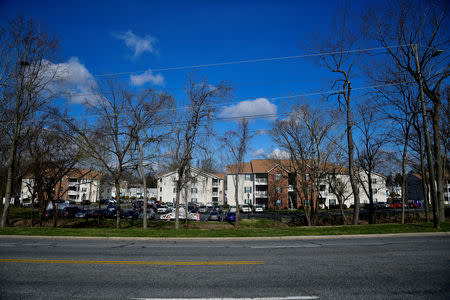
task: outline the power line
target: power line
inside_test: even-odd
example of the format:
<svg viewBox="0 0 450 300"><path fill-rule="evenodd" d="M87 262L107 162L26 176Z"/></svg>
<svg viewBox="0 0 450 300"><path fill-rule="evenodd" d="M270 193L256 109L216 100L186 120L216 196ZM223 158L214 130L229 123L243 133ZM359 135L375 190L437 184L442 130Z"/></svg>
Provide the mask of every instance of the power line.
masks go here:
<svg viewBox="0 0 450 300"><path fill-rule="evenodd" d="M98 77L111 77L141 73L151 70L153 72L158 72L176 70L191 69L209 67L228 65L262 62L273 61L286 60L298 58L303 58L310 57L331 55L348 53L361 52L366 52L376 50L383 50L388 48L387 46L383 47L376 47L372 48L358 49L339 51L317 53L298 55L279 57L252 59L214 63L193 65L187 66L181 66L169 67L153 69L134 71L125 72L109 73L93 75L93 76ZM394 48L400 47L406 45L398 45L389 48Z"/></svg>
<svg viewBox="0 0 450 300"><path fill-rule="evenodd" d="M320 91L308 93L290 95L286 96L278 96L268 97L262 96L247 98L239 99L235 99L232 101L224 102L219 104L213 105L210 107L218 108L246 101L251 101L257 99L263 98L269 100L279 100L296 98L303 97L323 95L332 94L343 92L342 88L336 90ZM359 87L352 88L352 91L369 89L396 85L414 82L412 81L401 82L384 84L373 85L369 86ZM70 116L75 116L79 115L88 117L92 117L99 116L99 114L87 113L72 115ZM182 106L172 109L172 111L177 110L182 110L192 108L188 105L186 106Z"/></svg>

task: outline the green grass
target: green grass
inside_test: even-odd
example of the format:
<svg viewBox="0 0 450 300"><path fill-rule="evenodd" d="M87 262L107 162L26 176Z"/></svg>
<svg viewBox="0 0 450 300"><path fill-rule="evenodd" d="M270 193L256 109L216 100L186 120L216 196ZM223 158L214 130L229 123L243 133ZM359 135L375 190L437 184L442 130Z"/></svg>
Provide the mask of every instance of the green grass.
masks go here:
<svg viewBox="0 0 450 300"><path fill-rule="evenodd" d="M268 220L242 220L241 227L237 230L230 226L225 227L216 222L219 228L202 228L202 223L191 223L190 228L180 228L178 231L172 228L174 223L170 223L165 226L160 225L155 227L151 227L146 230L140 228L132 227L119 229L109 228L57 228L45 227L41 228L35 227L19 227L0 229L0 235L21 235L44 236L75 236L98 237L209 237L261 237L294 236L331 235L383 234L392 233L438 232L430 223L404 224L384 224L348 226L295 227L280 226ZM450 232L450 222L446 222L441 224L440 232Z"/></svg>

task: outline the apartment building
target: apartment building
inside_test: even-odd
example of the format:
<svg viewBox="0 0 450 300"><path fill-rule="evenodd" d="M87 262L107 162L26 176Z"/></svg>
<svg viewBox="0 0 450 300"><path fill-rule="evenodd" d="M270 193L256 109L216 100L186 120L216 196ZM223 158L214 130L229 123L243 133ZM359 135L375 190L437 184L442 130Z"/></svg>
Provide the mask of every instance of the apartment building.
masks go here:
<svg viewBox="0 0 450 300"><path fill-rule="evenodd" d="M191 167L191 173L189 177L192 178L189 182L183 189L180 194L181 196L181 203L185 203L186 198L188 203L193 203L204 204L211 203L215 205L223 205L225 197L225 183L224 185L225 174L219 173L207 173L197 168ZM162 202L168 203L169 202L175 204L176 198L176 182L178 178L178 172L175 171L163 174L159 174L157 182L157 199Z"/></svg>
<svg viewBox="0 0 450 300"><path fill-rule="evenodd" d="M88 200L91 202L95 202L100 201L100 181L103 176L103 174L96 171L84 169L74 169L67 173L55 187L55 200L72 201L79 203L84 200ZM21 198L25 201L30 201L33 195L35 184L35 180L32 175L27 175L22 179L21 188Z"/></svg>
<svg viewBox="0 0 450 300"><path fill-rule="evenodd" d="M263 205L267 208L272 208L293 209L302 207L307 197L301 197L303 189L299 184L304 178L308 178L307 174L296 174L290 166L290 161L274 162L270 160L259 159L261 160L252 160L248 163L244 163L240 165L231 165L227 166L227 201L229 205L234 205L235 201L236 178L239 204L258 204ZM345 203L348 207L354 203L348 174L345 168L327 163L327 167L330 171L318 188L319 196L319 205L325 206L338 205L337 197L330 186L332 182L330 176L338 180L346 187L342 197L346 199ZM372 179L372 191L375 202L386 202L386 196L385 177L380 174L373 174ZM361 203L368 203L369 199L367 195L368 191L368 186L367 177L364 171L360 171L360 177L361 181L360 185L360 197Z"/></svg>
<svg viewBox="0 0 450 300"><path fill-rule="evenodd" d="M408 201L424 201L424 192L422 182L422 175L417 173L409 173L406 178L406 197ZM443 188L444 204L449 206L450 202L450 177L448 173L443 181ZM429 184L427 184L428 188L429 200L430 198L430 189Z"/></svg>

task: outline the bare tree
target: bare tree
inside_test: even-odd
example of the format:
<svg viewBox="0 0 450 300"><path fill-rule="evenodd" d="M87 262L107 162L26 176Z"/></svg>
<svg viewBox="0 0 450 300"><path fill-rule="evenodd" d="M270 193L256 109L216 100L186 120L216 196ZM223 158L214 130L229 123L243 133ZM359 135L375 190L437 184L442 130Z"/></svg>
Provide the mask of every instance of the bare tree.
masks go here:
<svg viewBox="0 0 450 300"><path fill-rule="evenodd" d="M342 220L342 225L347 225L347 218L344 209L346 206L345 202L351 198L352 194L351 189L349 189L349 178L345 171L341 168L334 168L328 173L327 178L329 189L332 194L336 196L341 214Z"/></svg>
<svg viewBox="0 0 450 300"><path fill-rule="evenodd" d="M310 226L316 223L319 209L319 198L321 198L320 187L326 180L326 175L328 171L328 163L332 156L337 146L340 135L334 130L337 126L337 120L332 115L318 109L315 109L307 105L296 104L293 108L289 118L284 120L277 120L273 126L272 131L272 138L279 148L288 152L290 157L287 169L298 177L298 183L292 185L299 198L303 200L303 206L305 210L308 225Z"/></svg>
<svg viewBox="0 0 450 300"><path fill-rule="evenodd" d="M249 121L244 118L238 121L237 131L229 130L225 133L225 137L222 139L222 143L226 152L226 160L229 164L227 167L227 173L232 175L234 190L234 197L236 208L236 215L235 228L239 228L239 215L240 211L239 200L243 195L239 195L239 188L240 176L242 176L244 169L244 160L249 148L249 143L252 137L249 130Z"/></svg>
<svg viewBox="0 0 450 300"><path fill-rule="evenodd" d="M94 102L86 102L87 109L90 114L96 117L95 122L86 121L80 124L67 121L76 135L75 141L80 149L95 162L97 166L112 178L114 182L116 193L116 227L120 229L120 184L124 171L132 168L134 160L131 154L132 147L135 142L136 133L138 126L134 117L131 103L132 97L123 86L120 82L107 80L105 89L99 88Z"/></svg>
<svg viewBox="0 0 450 300"><path fill-rule="evenodd" d="M18 144L26 124L32 116L36 116L37 112L43 109L47 103L48 97L44 92L55 78L58 71L54 68L50 68L50 61L55 58L55 54L58 47L58 39L48 35L35 23L20 17L9 23L8 27L0 29L0 93L1 121L2 131L8 140L7 181L6 185L5 198L0 225L3 229L6 225L12 190L13 179L16 170L14 165Z"/></svg>
<svg viewBox="0 0 450 300"><path fill-rule="evenodd" d="M336 97L340 108L346 115L347 148L348 168L353 195L354 200L353 225L358 225L359 221L359 216L360 200L358 182L355 169L354 157L353 118L353 105L351 80L355 78L358 65L362 55L362 49L367 37L367 28L365 28L365 19L358 23L362 25L358 28L357 23L351 20L351 14L349 6L338 11L336 15L335 26L336 26L329 37L323 37L322 46L319 46L318 53L327 53L320 56L322 64L333 73L337 76L332 85L333 89L338 87L339 91L329 95L329 99Z"/></svg>
<svg viewBox="0 0 450 300"><path fill-rule="evenodd" d="M202 136L204 137L209 134L210 124L213 118L215 109L214 102L219 99L224 99L228 97L231 88L224 83L221 83L215 86L211 86L206 80L197 81L193 75L189 75L185 90L187 98L187 106L181 109L177 120L174 126L174 136L171 142L170 157L170 164L177 172L177 178L175 184L176 188L175 219L175 229L179 229L180 198L182 189L185 188L192 178L190 168L195 150L201 148L203 144L199 143Z"/></svg>
<svg viewBox="0 0 450 300"><path fill-rule="evenodd" d="M142 92L137 98L132 107L134 119L137 125L134 135L136 145L138 152L139 160L138 164L144 190L143 217L143 228L147 229L147 182L144 167L144 160L147 165L157 156L158 151L155 147L164 141L164 138L169 135L170 131L166 128L169 127L168 117L171 113L170 109L172 108L173 100L171 96L164 94L160 94L150 89ZM143 150L147 150L146 154Z"/></svg>
<svg viewBox="0 0 450 300"><path fill-rule="evenodd" d="M357 177L365 193L369 200L369 224L375 223L375 215L373 179L376 170L384 159L383 154L383 148L387 143L389 139L388 133L380 130L380 120L375 110L366 103L359 106L358 107L360 118L360 122L356 125L360 131L361 135L360 141L357 145L357 164L358 168Z"/></svg>
<svg viewBox="0 0 450 300"><path fill-rule="evenodd" d="M441 108L441 92L442 84L449 75L450 65L448 61L450 56L446 54L441 55L443 49L447 49L449 44L448 31L448 7L445 1L402 1L391 2L391 7L376 13L376 24L374 32L375 37L386 50L393 63L406 72L417 85L420 98L425 138L425 144L430 175L429 177L432 197L435 227L440 228L440 222L445 220L443 197L443 163L441 153L440 122ZM431 100L433 107L432 111L433 145L428 130L428 120L425 96Z"/></svg>

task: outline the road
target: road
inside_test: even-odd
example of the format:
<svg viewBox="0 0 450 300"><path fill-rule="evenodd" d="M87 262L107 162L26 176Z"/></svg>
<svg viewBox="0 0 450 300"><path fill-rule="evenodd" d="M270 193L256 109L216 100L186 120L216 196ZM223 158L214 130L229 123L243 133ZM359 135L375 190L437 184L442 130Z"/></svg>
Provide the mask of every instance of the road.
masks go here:
<svg viewBox="0 0 450 300"><path fill-rule="evenodd" d="M184 298L293 297L301 299L448 299L450 295L450 235L421 236L337 238L328 239L314 238L255 240L167 240L24 238L0 237L0 299L109 299Z"/></svg>

